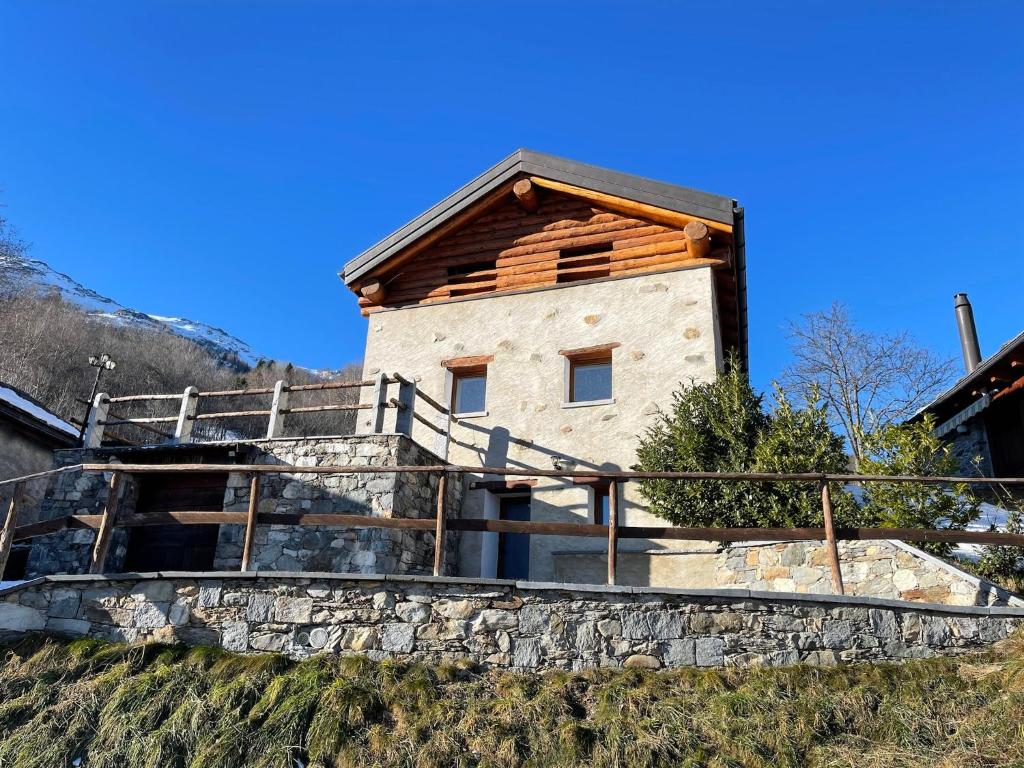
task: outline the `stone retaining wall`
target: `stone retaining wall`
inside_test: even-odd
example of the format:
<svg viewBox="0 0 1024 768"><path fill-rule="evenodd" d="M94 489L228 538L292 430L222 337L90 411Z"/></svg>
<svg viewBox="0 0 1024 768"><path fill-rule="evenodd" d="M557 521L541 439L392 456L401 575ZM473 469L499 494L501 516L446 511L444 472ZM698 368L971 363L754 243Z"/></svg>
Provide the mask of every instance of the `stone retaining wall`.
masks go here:
<svg viewBox="0 0 1024 768"><path fill-rule="evenodd" d="M665 590L401 576L310 574L300 578L289 574L167 573L108 577L52 576L0 592L0 630L45 631L129 641L155 640L219 646L238 652L276 651L299 659L319 652L364 653L373 658L400 657L436 663L464 659L484 666L524 669L553 668L783 665L796 662L885 661L962 653L997 641L1024 624L1024 610L1019 608L930 606L880 599L761 593L744 590Z"/></svg>
<svg viewBox="0 0 1024 768"><path fill-rule="evenodd" d="M299 512L359 514L379 517L434 518L438 475L425 473L337 475L302 473L302 467L334 465L405 466L441 464L441 460L402 434L304 438L287 438L231 443L235 463L279 464L295 471L264 475L261 485L259 512ZM391 529L349 529L325 526L261 525L256 528L253 569L301 571L432 573L434 532ZM78 528L33 539L26 575L78 574L86 572L96 532ZM103 473L68 472L55 477L41 505L41 520L73 514L100 514L106 505L108 477ZM174 447L156 446L144 449L74 449L55 452L55 467L85 463L154 462L157 457L173 456ZM240 567L244 525L221 525L212 567L226 570ZM223 511L244 512L248 510L249 478L243 473L230 473L224 495ZM105 567L110 572L122 571L131 532L123 528L115 530ZM137 476L126 476L119 509L120 516L133 515L138 491ZM453 474L447 485L447 508L451 516L458 516L462 497L462 478ZM453 567L455 541L449 543L448 568ZM207 444L193 450L226 450L225 446Z"/></svg>

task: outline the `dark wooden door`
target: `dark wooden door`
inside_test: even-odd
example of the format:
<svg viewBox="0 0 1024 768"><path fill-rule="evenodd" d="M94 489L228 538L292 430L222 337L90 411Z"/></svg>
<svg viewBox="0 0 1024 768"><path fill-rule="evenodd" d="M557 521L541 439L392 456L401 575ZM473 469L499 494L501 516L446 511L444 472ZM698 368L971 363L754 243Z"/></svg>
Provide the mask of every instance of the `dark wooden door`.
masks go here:
<svg viewBox="0 0 1024 768"><path fill-rule="evenodd" d="M499 578L525 580L529 578L530 540L529 534L507 533L499 533L499 539L497 573ZM500 515L502 520L530 521L530 496L503 496L501 498Z"/></svg>
<svg viewBox="0 0 1024 768"><path fill-rule="evenodd" d="M124 568L126 572L139 572L165 570L212 570L219 529L218 525L190 525L172 524L131 528ZM168 474L139 475L139 493L136 508L136 514L175 511L222 511L227 474L221 473L199 474Z"/></svg>

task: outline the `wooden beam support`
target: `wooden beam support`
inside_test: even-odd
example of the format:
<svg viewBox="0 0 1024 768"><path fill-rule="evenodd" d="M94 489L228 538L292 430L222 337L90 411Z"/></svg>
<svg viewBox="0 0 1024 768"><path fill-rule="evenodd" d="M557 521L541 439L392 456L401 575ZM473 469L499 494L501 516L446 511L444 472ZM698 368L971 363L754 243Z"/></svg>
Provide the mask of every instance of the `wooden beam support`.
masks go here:
<svg viewBox="0 0 1024 768"><path fill-rule="evenodd" d="M240 570L244 572L250 570L255 529L259 507L259 500L261 487L260 474L252 473L250 478L249 501Z"/></svg>
<svg viewBox="0 0 1024 768"><path fill-rule="evenodd" d="M827 482L822 482L820 488L826 538L834 588L837 594L841 595L845 594L833 521L833 512L829 486Z"/></svg>
<svg viewBox="0 0 1024 768"><path fill-rule="evenodd" d="M533 176L529 178L534 185L583 199L610 210L671 226L683 226L692 221L704 222L709 228L731 235L732 229L730 225L697 216L685 214L576 186Z"/></svg>
<svg viewBox="0 0 1024 768"><path fill-rule="evenodd" d="M683 229L687 244L687 253L690 258L704 258L711 252L711 238L709 230L705 223L698 221L694 221L687 224Z"/></svg>
<svg viewBox="0 0 1024 768"><path fill-rule="evenodd" d="M111 541L114 526L117 518L122 474L116 471L112 475L108 487L108 494L94 546L90 566L90 573L95 574L102 573L104 565Z"/></svg>
<svg viewBox="0 0 1024 768"><path fill-rule="evenodd" d="M359 293L367 299L376 304L382 303L386 297L387 293L386 287L382 281L378 279L371 279L359 288Z"/></svg>
<svg viewBox="0 0 1024 768"><path fill-rule="evenodd" d="M27 486L25 482L20 482L15 485L7 516L0 532L0 579L7 565L15 535L18 515L23 504Z"/></svg>
<svg viewBox="0 0 1024 768"><path fill-rule="evenodd" d="M540 206L540 202L536 188L529 179L524 178L517 181L513 186L513 193L522 208L529 213L534 213L538 211Z"/></svg>
<svg viewBox="0 0 1024 768"><path fill-rule="evenodd" d="M618 484L615 480L609 484L608 496L609 506L608 529L608 564L607 580L609 585L615 585L617 581L617 548L619 523L618 506Z"/></svg>
<svg viewBox="0 0 1024 768"><path fill-rule="evenodd" d="M446 535L446 507L447 473L443 471L439 476L437 494L435 528L435 545L433 571L434 576L444 576Z"/></svg>

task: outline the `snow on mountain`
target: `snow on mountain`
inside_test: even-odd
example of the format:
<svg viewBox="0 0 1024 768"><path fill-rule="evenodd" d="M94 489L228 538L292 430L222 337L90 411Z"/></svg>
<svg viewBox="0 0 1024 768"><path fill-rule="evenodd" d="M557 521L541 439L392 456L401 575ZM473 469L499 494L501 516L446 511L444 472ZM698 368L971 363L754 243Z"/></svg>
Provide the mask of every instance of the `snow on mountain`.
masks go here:
<svg viewBox="0 0 1024 768"><path fill-rule="evenodd" d="M147 314L124 306L82 285L68 275L58 272L42 261L0 254L0 284L8 284L17 289L30 289L42 293L55 290L67 301L78 305L89 315L104 321L158 331L165 329L196 342L227 364L240 360L251 366L259 359L248 344L222 329L190 319Z"/></svg>

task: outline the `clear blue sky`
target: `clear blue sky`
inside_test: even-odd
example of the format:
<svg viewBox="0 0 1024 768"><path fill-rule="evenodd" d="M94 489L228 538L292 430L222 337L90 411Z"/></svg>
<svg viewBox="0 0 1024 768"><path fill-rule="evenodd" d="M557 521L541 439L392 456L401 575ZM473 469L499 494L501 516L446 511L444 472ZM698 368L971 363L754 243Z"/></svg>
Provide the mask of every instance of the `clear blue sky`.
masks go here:
<svg viewBox="0 0 1024 768"><path fill-rule="evenodd" d="M366 324L335 274L345 261L520 146L736 197L747 210L751 358L755 382L762 387L786 364L785 321L843 299L860 322L877 329L908 329L939 352L957 354L952 305L954 291L971 293L985 354L1023 328L1024 226L1020 210L1024 188L1024 3L555 3L348 4L341 2L190 2L60 3L1 0L0 19L0 200L39 258L120 302L153 313L202 319L242 337L261 353L313 366L336 366L360 357Z"/></svg>

